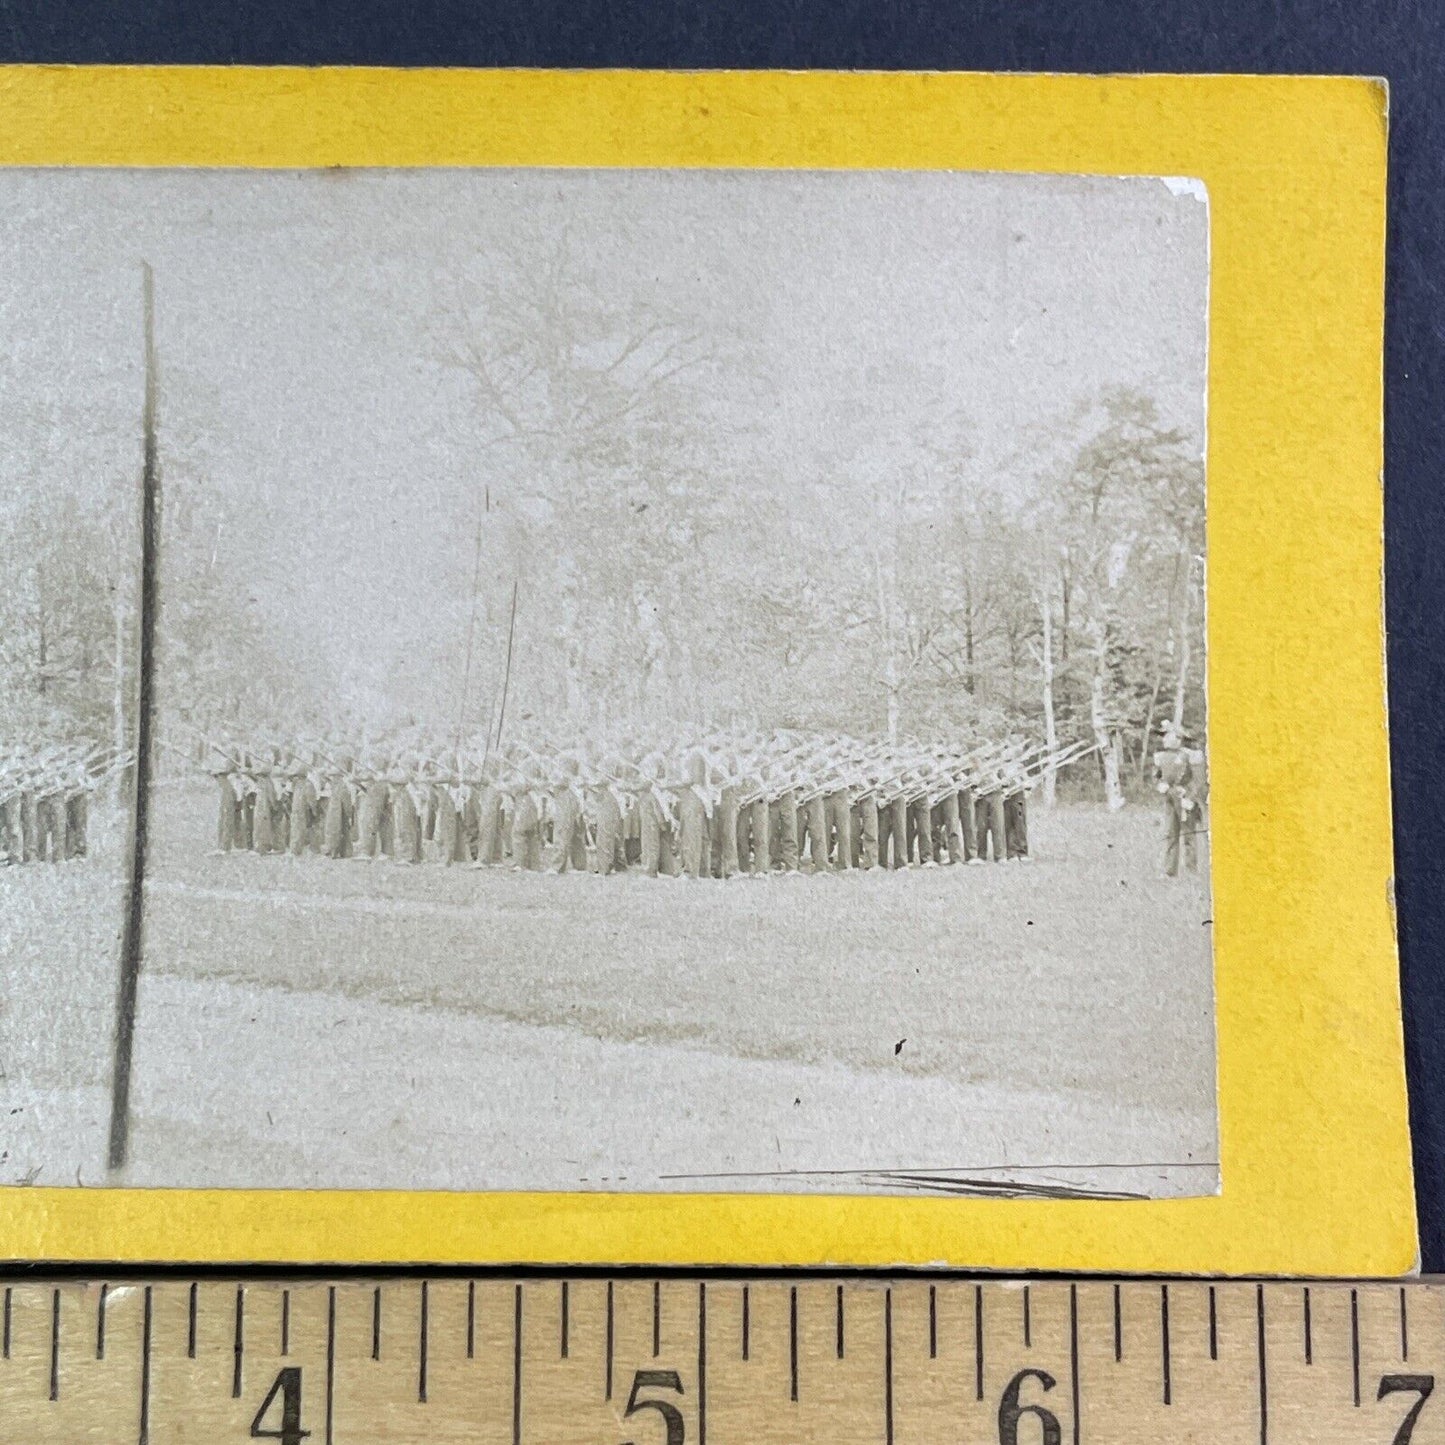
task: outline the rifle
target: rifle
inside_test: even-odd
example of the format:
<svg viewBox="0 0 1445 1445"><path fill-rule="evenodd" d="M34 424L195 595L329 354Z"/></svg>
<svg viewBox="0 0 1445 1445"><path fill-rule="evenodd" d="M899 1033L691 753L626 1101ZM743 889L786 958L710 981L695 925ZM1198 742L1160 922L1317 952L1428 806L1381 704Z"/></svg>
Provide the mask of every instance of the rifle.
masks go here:
<svg viewBox="0 0 1445 1445"><path fill-rule="evenodd" d="M1051 770L1056 771L1098 751L1099 743L1080 740L1054 752L1034 759L1024 768L1020 777L1014 781L1009 793L1027 790Z"/></svg>

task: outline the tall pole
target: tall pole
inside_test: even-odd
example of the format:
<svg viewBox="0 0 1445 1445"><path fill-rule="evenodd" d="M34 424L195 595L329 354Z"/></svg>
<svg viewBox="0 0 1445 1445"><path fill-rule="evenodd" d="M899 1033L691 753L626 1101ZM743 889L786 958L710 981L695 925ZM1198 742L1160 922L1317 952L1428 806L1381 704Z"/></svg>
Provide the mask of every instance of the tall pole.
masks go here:
<svg viewBox="0 0 1445 1445"><path fill-rule="evenodd" d="M508 693L512 657L518 594L518 582L514 580L511 605L508 638L502 690L496 730L496 740L498 749L500 749L502 730Z"/></svg>
<svg viewBox="0 0 1445 1445"><path fill-rule="evenodd" d="M125 1165L129 1144L130 1094L137 993L142 954L143 912L153 680L155 617L157 597L156 574L160 516L160 488L156 432L156 370L153 277L149 264L142 262L142 286L144 347L143 460L141 483L140 594L137 661L138 680L134 762L130 804L131 832L114 1031L108 1166L113 1171Z"/></svg>

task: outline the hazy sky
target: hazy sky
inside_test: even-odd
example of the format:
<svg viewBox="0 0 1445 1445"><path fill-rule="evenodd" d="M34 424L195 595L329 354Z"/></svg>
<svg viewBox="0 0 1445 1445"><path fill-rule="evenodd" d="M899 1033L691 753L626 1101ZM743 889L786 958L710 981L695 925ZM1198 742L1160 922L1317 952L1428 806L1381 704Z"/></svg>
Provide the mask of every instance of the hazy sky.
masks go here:
<svg viewBox="0 0 1445 1445"><path fill-rule="evenodd" d="M1169 418L1204 435L1208 219L1198 192L1156 180L932 173L497 171L182 172L10 171L0 175L0 430L0 507L22 486L133 486L138 462L141 259L155 270L163 462L225 495L241 520L221 541L251 581L252 605L296 622L345 615L348 626L333 630L338 666L364 690L431 626L452 626L457 579L468 570L478 484L524 490L526 477L489 473L475 446L487 424L465 379L440 363L440 342L469 283L495 273L498 255L543 254L563 228L598 292L632 308L663 298L670 310L754 359L747 376L707 375L709 413L739 423L724 473L737 485L787 486L789 478L888 468L904 437L948 409L964 413L980 485L993 479L1025 427L1110 384L1129 385L1154 395Z"/></svg>

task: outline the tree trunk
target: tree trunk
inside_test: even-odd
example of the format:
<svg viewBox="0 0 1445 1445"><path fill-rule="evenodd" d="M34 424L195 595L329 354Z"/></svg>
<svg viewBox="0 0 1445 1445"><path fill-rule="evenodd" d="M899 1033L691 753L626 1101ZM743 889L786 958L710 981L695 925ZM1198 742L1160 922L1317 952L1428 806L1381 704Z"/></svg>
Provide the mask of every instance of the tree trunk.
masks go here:
<svg viewBox="0 0 1445 1445"><path fill-rule="evenodd" d="M1150 739L1158 707L1160 693L1163 685L1163 660L1165 645L1156 639L1154 654L1154 674L1149 705L1141 734L1137 776L1142 782L1151 754ZM1175 599L1178 589L1181 555L1176 554L1169 592L1167 633L1172 635L1174 624Z"/></svg>
<svg viewBox="0 0 1445 1445"><path fill-rule="evenodd" d="M1046 809L1053 809L1056 801L1056 769L1052 761L1057 749L1057 737L1054 706L1054 675L1051 604L1046 591L1041 591L1039 601L1042 627L1041 678L1046 747L1049 760L1044 771L1042 782L1042 802Z"/></svg>
<svg viewBox="0 0 1445 1445"><path fill-rule="evenodd" d="M1069 659L1071 609L1071 561L1068 548L1061 548L1060 574L1061 578L1061 623L1060 650L1061 662L1067 667Z"/></svg>
<svg viewBox="0 0 1445 1445"><path fill-rule="evenodd" d="M1107 703L1108 628L1106 623L1096 623L1092 629L1094 636L1095 663L1090 685L1090 712L1092 731L1099 748L1103 771L1106 803L1111 811L1123 808L1125 801L1121 781L1119 734L1111 719Z"/></svg>
<svg viewBox="0 0 1445 1445"><path fill-rule="evenodd" d="M1183 598L1181 608L1179 659L1174 701L1173 722L1176 728L1182 727L1189 670L1191 658L1190 631L1192 605L1192 559L1186 562Z"/></svg>

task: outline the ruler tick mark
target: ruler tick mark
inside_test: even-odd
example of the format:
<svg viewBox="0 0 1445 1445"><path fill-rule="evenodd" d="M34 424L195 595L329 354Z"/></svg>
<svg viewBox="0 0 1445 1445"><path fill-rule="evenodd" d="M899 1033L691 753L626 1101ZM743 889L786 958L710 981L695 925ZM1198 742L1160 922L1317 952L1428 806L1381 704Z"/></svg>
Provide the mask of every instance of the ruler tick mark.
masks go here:
<svg viewBox="0 0 1445 1445"><path fill-rule="evenodd" d="M335 1317L336 1295L335 1287L331 1285L328 1289L328 1301L325 1382L325 1445L333 1445L334 1386L335 1368L335 1340L336 1330Z"/></svg>
<svg viewBox="0 0 1445 1445"><path fill-rule="evenodd" d="M984 1311L982 1289L981 1285L975 1285L974 1313L975 1317L975 1375L976 1399L981 1402L984 1397L984 1339L983 1335L984 1319Z"/></svg>
<svg viewBox="0 0 1445 1445"><path fill-rule="evenodd" d="M937 1356L937 1323L936 1286L930 1284L929 1291L929 1358L934 1360Z"/></svg>
<svg viewBox="0 0 1445 1445"><path fill-rule="evenodd" d="M0 1343L3 1347L0 1351L0 1357L10 1359L11 1347L12 1300L12 1287L7 1286L4 1291L3 1314L3 1339Z"/></svg>
<svg viewBox="0 0 1445 1445"><path fill-rule="evenodd" d="M420 1287L419 1308L419 1329L418 1402L427 1403L428 1338L429 1306L428 1281L423 1280Z"/></svg>
<svg viewBox="0 0 1445 1445"><path fill-rule="evenodd" d="M845 1354L844 1311L843 1288L840 1283L836 1290L836 1358L843 1359Z"/></svg>
<svg viewBox="0 0 1445 1445"><path fill-rule="evenodd" d="M144 1288L139 1418L138 1429L138 1445L148 1445L150 1408L152 1332L152 1287L148 1285Z"/></svg>
<svg viewBox="0 0 1445 1445"><path fill-rule="evenodd" d="M1070 1362L1072 1418L1072 1435L1073 1445L1079 1445L1081 1433L1080 1406L1080 1370L1079 1365L1077 1285L1070 1283Z"/></svg>
<svg viewBox="0 0 1445 1445"><path fill-rule="evenodd" d="M512 1445L520 1445L521 1439L522 1405L522 1349L523 1297L522 1284L516 1283L514 1293L514 1341L512 1423Z"/></svg>
<svg viewBox="0 0 1445 1445"><path fill-rule="evenodd" d="M97 1309L96 1360L103 1360L105 1349L105 1324L108 1284L102 1283L99 1294Z"/></svg>
<svg viewBox="0 0 1445 1445"><path fill-rule="evenodd" d="M886 1445L893 1445L894 1435L893 1362L892 1300L891 1288L885 1290L885 1429Z"/></svg>
<svg viewBox="0 0 1445 1445"><path fill-rule="evenodd" d="M1357 1290L1352 1288L1350 1294L1351 1318L1351 1348L1353 1405L1358 1408L1361 1403L1360 1380L1360 1352L1359 1341L1358 1296Z"/></svg>
<svg viewBox="0 0 1445 1445"><path fill-rule="evenodd" d="M467 1299L466 1330L466 1357L472 1360L475 1356L475 1304L476 1282L472 1280L468 1282ZM566 1288L565 1281L563 1285L564 1297Z"/></svg>
<svg viewBox="0 0 1445 1445"><path fill-rule="evenodd" d="M1257 1336L1260 1434L1260 1445L1268 1445L1268 1405L1267 1364L1265 1326L1265 1308L1263 1286L1257 1284Z"/></svg>
<svg viewBox="0 0 1445 1445"><path fill-rule="evenodd" d="M373 1292L372 1325L372 1342L371 1357L373 1361L379 1361L381 1357L381 1327L382 1305L380 1286L375 1286Z"/></svg>
<svg viewBox="0 0 1445 1445"><path fill-rule="evenodd" d="M660 1353L661 1315L660 1281L654 1281L652 1295L653 1316L652 1327L652 1358L657 1359Z"/></svg>
<svg viewBox="0 0 1445 1445"><path fill-rule="evenodd" d="M796 1403L798 1399L798 1327L797 1290L795 1286L790 1289L789 1338L790 1379L790 1400Z"/></svg>
<svg viewBox="0 0 1445 1445"><path fill-rule="evenodd" d="M750 1357L750 1294L748 1285L744 1285L742 1292L741 1329L741 1350L742 1360L747 1361Z"/></svg>
<svg viewBox="0 0 1445 1445"><path fill-rule="evenodd" d="M1406 1289L1402 1286L1399 1291L1401 1360L1408 1363L1409 1355L1407 1305Z"/></svg>
<svg viewBox="0 0 1445 1445"><path fill-rule="evenodd" d="M197 1333L198 1293L198 1284L194 1281L189 1285L188 1296L188 1321L187 1344L187 1357L193 1360L196 1356Z"/></svg>
<svg viewBox="0 0 1445 1445"><path fill-rule="evenodd" d="M606 1299L605 1346L605 1399L610 1400L613 1394L614 1337L614 1285L610 1280L607 1285Z"/></svg>
<svg viewBox="0 0 1445 1445"><path fill-rule="evenodd" d="M244 1328L244 1286L238 1286L236 1291L234 1321L234 1355L232 1389L232 1398L239 1398L242 1390L243 1374Z"/></svg>
<svg viewBox="0 0 1445 1445"><path fill-rule="evenodd" d="M1116 1283L1113 1287L1114 1354L1116 1363L1122 1362L1122 1313L1121 1286Z"/></svg>
<svg viewBox="0 0 1445 1445"><path fill-rule="evenodd" d="M1312 1337L1311 1300L1310 1288L1306 1286L1303 1290L1303 1312L1304 1346L1305 1363L1312 1366L1313 1360Z"/></svg>
<svg viewBox="0 0 1445 1445"><path fill-rule="evenodd" d="M1167 1405L1171 1404L1171 1366L1168 1286L1164 1284L1161 1288L1161 1350L1163 1403Z"/></svg>
<svg viewBox="0 0 1445 1445"><path fill-rule="evenodd" d="M59 1392L59 1345L61 1301L59 1288L52 1290L52 1309L49 1382L49 1401L57 1401Z"/></svg>
<svg viewBox="0 0 1445 1445"><path fill-rule="evenodd" d="M1210 1286L1208 1293L1209 1340L1210 1360L1218 1360L1217 1314L1216 1309L1216 1291L1214 1286Z"/></svg>
<svg viewBox="0 0 1445 1445"><path fill-rule="evenodd" d="M289 1356L290 1332L290 1289L282 1289L281 1318L280 1354L284 1357Z"/></svg>
<svg viewBox="0 0 1445 1445"><path fill-rule="evenodd" d="M1031 1306L1030 1287L1026 1284L1023 1289L1022 1303L1023 1319L1023 1340L1026 1348L1031 1348Z"/></svg>
<svg viewBox="0 0 1445 1445"><path fill-rule="evenodd" d="M698 1429L699 1445L706 1445L706 1416L707 1340L706 1285L705 1281L699 1281L698 1359Z"/></svg>
<svg viewBox="0 0 1445 1445"><path fill-rule="evenodd" d="M565 1280L561 1282L560 1303L560 1356L564 1359L569 1357L570 1304L569 1297L569 1282Z"/></svg>

